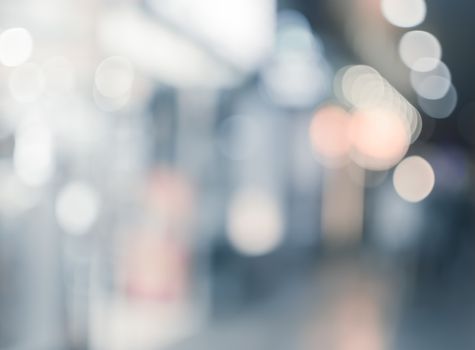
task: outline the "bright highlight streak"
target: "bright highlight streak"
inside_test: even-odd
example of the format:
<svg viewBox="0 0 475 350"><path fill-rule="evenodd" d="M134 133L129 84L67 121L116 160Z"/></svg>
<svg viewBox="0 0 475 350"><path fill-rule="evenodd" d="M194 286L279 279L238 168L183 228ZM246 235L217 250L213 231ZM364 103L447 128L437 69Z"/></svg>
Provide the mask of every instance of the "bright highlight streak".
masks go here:
<svg viewBox="0 0 475 350"><path fill-rule="evenodd" d="M213 49L243 69L248 71L258 66L267 56L272 47L275 23L275 0L225 0L202 0L198 1L192 0L149 0L153 10L168 21L199 38Z"/></svg>

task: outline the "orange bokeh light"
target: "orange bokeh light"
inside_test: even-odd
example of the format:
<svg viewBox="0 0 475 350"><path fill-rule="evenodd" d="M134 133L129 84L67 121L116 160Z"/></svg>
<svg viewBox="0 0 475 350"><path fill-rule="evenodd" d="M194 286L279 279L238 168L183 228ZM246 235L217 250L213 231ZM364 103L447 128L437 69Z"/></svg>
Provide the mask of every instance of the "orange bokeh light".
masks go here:
<svg viewBox="0 0 475 350"><path fill-rule="evenodd" d="M395 165L407 152L410 142L410 138L409 129L406 121L397 115L383 109L375 108L373 109L356 110L350 123L349 134L353 146L351 156L355 163L367 169L376 170L382 170L387 169Z"/></svg>
<svg viewBox="0 0 475 350"><path fill-rule="evenodd" d="M329 105L318 110L312 120L310 127L310 137L313 148L321 161L326 165L332 165L341 164L346 159L351 147L351 143L348 134L348 129L350 120L350 116L343 108L333 105Z"/></svg>

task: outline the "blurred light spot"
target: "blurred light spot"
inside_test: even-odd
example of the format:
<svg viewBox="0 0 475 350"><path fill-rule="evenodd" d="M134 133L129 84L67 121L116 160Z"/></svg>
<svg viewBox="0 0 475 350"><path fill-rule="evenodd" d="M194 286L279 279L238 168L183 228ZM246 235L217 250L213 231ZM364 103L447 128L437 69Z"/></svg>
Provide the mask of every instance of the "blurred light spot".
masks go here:
<svg viewBox="0 0 475 350"><path fill-rule="evenodd" d="M384 97L385 92L385 84L384 80L374 68L363 65L357 65L355 66L351 66L346 69L341 78L341 89L346 100L354 106L362 107L365 106L378 104Z"/></svg>
<svg viewBox="0 0 475 350"><path fill-rule="evenodd" d="M11 28L0 34L0 62L5 65L11 67L20 65L26 62L30 58L33 48L33 40L29 32L23 28Z"/></svg>
<svg viewBox="0 0 475 350"><path fill-rule="evenodd" d="M411 142L415 141L420 134L421 126L421 121L419 112L388 82L373 68L365 65L358 65L354 66L345 67L337 72L335 79L335 94L349 103L358 109L376 109L383 110L391 114L397 115L410 132L410 138Z"/></svg>
<svg viewBox="0 0 475 350"><path fill-rule="evenodd" d="M439 99L445 96L449 90L451 85L451 73L445 64L437 60L435 68L429 71L423 71L411 70L410 79L412 86L418 95L427 99Z"/></svg>
<svg viewBox="0 0 475 350"><path fill-rule="evenodd" d="M382 0L382 12L385 18L392 24L399 27L407 28L416 26L420 24L424 21L426 14L427 9L426 4L424 0Z"/></svg>
<svg viewBox="0 0 475 350"><path fill-rule="evenodd" d="M280 209L276 200L266 193L255 190L240 191L232 200L228 213L228 217L227 228L230 242L236 250L243 254L254 256L262 255L273 251L281 242L283 238L283 224Z"/></svg>
<svg viewBox="0 0 475 350"><path fill-rule="evenodd" d="M61 56L56 56L58 57L53 57L47 60L43 66L43 70L45 78L45 89L48 93L53 94L61 94L69 92L73 90L75 86L76 80L75 71L73 66L71 62L66 58Z"/></svg>
<svg viewBox="0 0 475 350"><path fill-rule="evenodd" d="M437 69L437 68L441 62L440 57L423 57L415 60L414 64L410 67L412 71L421 72L428 72Z"/></svg>
<svg viewBox="0 0 475 350"><path fill-rule="evenodd" d="M443 77L431 75L423 80L418 87L416 91L418 95L426 99L435 100L444 97L449 90L451 85L450 81Z"/></svg>
<svg viewBox="0 0 475 350"><path fill-rule="evenodd" d="M348 129L350 117L345 110L337 106L326 106L317 111L311 122L309 132L314 151L320 156L322 162L326 165L340 164L347 156L351 147L351 143L348 136Z"/></svg>
<svg viewBox="0 0 475 350"><path fill-rule="evenodd" d="M16 173L25 184L32 186L39 186L44 184L49 180L52 175L54 165L52 136L50 131L47 126L37 120L28 120L20 125L16 132L15 141L15 147L13 160Z"/></svg>
<svg viewBox="0 0 475 350"><path fill-rule="evenodd" d="M431 192L434 186L435 180L434 172L430 164L426 160L419 156L412 156L403 160L395 169L393 177L393 184L396 191L400 197L409 202L419 202L426 198Z"/></svg>
<svg viewBox="0 0 475 350"><path fill-rule="evenodd" d="M97 192L87 184L79 182L72 182L65 186L59 193L56 202L56 216L59 224L64 231L71 234L84 234L93 224L97 218L100 206L100 201Z"/></svg>
<svg viewBox="0 0 475 350"><path fill-rule="evenodd" d="M127 94L131 89L134 77L134 70L132 65L125 57L113 56L102 61L95 72L95 84L98 91L104 96L108 98L120 98Z"/></svg>
<svg viewBox="0 0 475 350"><path fill-rule="evenodd" d="M385 170L396 164L405 154L408 148L410 140L410 136L406 125L400 117L390 112L380 109L368 109L364 110L356 110L350 124L350 136L353 142L353 151L351 155L353 160L359 165L367 169L376 170Z"/></svg>
<svg viewBox="0 0 475 350"><path fill-rule="evenodd" d="M454 110L457 104L457 93L453 85L450 85L448 92L441 98L436 100L428 99L418 95L418 103L422 110L429 116L437 119L441 119L446 118L450 116Z"/></svg>
<svg viewBox="0 0 475 350"><path fill-rule="evenodd" d="M43 92L45 80L43 72L39 65L32 63L27 63L22 65L11 72L9 79L9 87L12 95L18 102L32 102L37 100Z"/></svg>
<svg viewBox="0 0 475 350"><path fill-rule="evenodd" d="M399 45L399 53L402 60L409 68L419 71L427 71L435 69L442 56L442 51L441 46L437 38L428 32L422 31L411 31L404 34L401 39Z"/></svg>

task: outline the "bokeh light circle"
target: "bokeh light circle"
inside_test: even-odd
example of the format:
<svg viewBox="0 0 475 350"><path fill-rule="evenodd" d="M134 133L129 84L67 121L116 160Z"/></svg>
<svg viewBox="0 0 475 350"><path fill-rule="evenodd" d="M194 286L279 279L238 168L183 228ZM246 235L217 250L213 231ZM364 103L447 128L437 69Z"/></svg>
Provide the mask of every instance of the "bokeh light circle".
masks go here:
<svg viewBox="0 0 475 350"><path fill-rule="evenodd" d="M443 119L449 117L455 109L457 105L458 98L457 93L453 85L450 85L448 92L441 98L436 100L432 99L428 99L418 95L418 103L422 110L429 116L438 119Z"/></svg>
<svg viewBox="0 0 475 350"><path fill-rule="evenodd" d="M341 162L345 159L349 152L351 147L351 143L348 134L348 129L350 120L350 116L343 108L333 105L329 105L318 110L311 121L309 132L313 149L321 161L326 165L333 165Z"/></svg>
<svg viewBox="0 0 475 350"><path fill-rule="evenodd" d="M118 56L113 56L107 58L100 63L95 73L95 84L98 91L104 96L108 98L120 98L129 93L134 79L134 70L132 64L126 58Z"/></svg>
<svg viewBox="0 0 475 350"><path fill-rule="evenodd" d="M447 66L442 61L437 61L434 69L427 71L411 70L410 77L410 81L413 88L420 97L434 100L443 98L449 91L451 84L451 73Z"/></svg>
<svg viewBox="0 0 475 350"><path fill-rule="evenodd" d="M33 47L33 40L31 35L25 28L11 28L6 30L0 34L0 62L6 66L12 67L21 65L29 59L32 53Z"/></svg>
<svg viewBox="0 0 475 350"><path fill-rule="evenodd" d="M404 159L396 168L393 175L393 184L396 191L400 197L409 202L419 202L426 198L432 191L435 183L435 175L432 166L423 158L419 156L412 156Z"/></svg>
<svg viewBox="0 0 475 350"><path fill-rule="evenodd" d="M426 16L427 8L426 4L424 0L382 0L381 7L384 17L392 24L399 27L406 28L417 26L423 22Z"/></svg>
<svg viewBox="0 0 475 350"><path fill-rule="evenodd" d="M97 192L87 184L80 182L71 182L62 189L58 195L56 202L56 216L59 224L64 231L71 234L84 234L90 228L97 218L100 206L100 201Z"/></svg>
<svg viewBox="0 0 475 350"><path fill-rule="evenodd" d="M234 197L231 202L228 213L227 227L228 237L233 247L239 252L245 255L256 256L267 254L274 250L281 242L283 238L283 222L280 209L275 199L267 193L263 191L255 189L246 189L238 192Z"/></svg>
<svg viewBox="0 0 475 350"><path fill-rule="evenodd" d="M401 38L399 45L399 53L401 58L405 65L414 70L423 71L427 71L435 69L442 56L442 50L439 40L433 35L424 31L411 31L404 34Z"/></svg>
<svg viewBox="0 0 475 350"><path fill-rule="evenodd" d="M364 168L372 170L384 170L389 168L396 164L406 153L410 142L410 135L408 126L405 120L393 113L383 109L374 108L370 109L355 110L350 125L350 136L353 146L351 157L356 163Z"/></svg>

